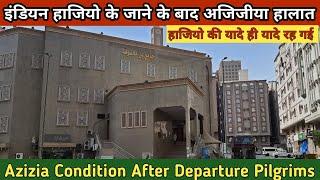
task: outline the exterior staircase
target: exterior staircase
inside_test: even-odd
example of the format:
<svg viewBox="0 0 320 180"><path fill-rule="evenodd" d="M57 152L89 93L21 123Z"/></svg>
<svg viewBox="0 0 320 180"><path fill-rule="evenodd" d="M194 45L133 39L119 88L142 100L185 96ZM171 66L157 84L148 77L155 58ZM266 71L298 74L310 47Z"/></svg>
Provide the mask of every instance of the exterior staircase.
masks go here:
<svg viewBox="0 0 320 180"><path fill-rule="evenodd" d="M98 135L95 135L95 139L98 145L98 148L96 156L97 159L134 159L135 157L123 148L114 142L103 140L101 141Z"/></svg>

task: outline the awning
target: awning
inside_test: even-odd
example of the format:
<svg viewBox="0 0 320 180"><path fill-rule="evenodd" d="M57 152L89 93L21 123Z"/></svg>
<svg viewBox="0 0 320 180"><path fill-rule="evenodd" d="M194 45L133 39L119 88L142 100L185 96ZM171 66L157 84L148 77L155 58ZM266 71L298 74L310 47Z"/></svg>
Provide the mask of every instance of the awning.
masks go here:
<svg viewBox="0 0 320 180"><path fill-rule="evenodd" d="M46 142L48 143L43 143L43 147L46 148L74 148L76 147L76 143L52 143Z"/></svg>
<svg viewBox="0 0 320 180"><path fill-rule="evenodd" d="M204 131L203 137L205 145L206 144L220 144L221 142L210 135L208 132Z"/></svg>

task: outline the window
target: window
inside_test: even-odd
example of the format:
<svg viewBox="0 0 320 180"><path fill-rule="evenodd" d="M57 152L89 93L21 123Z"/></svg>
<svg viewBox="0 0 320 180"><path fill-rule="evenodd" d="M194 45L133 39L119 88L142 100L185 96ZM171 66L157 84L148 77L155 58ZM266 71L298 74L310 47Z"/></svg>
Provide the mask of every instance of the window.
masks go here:
<svg viewBox="0 0 320 180"><path fill-rule="evenodd" d="M62 110L58 110L57 117L57 121L56 125L59 126L68 126L69 124L69 112Z"/></svg>
<svg viewBox="0 0 320 180"><path fill-rule="evenodd" d="M252 130L254 131L252 132L257 132L257 127L255 126L253 126Z"/></svg>
<svg viewBox="0 0 320 180"><path fill-rule="evenodd" d="M261 140L262 142L266 142L266 138L264 137L262 137Z"/></svg>
<svg viewBox="0 0 320 180"><path fill-rule="evenodd" d="M267 130L266 126L262 126L262 131L264 132L268 131Z"/></svg>
<svg viewBox="0 0 320 180"><path fill-rule="evenodd" d="M138 112L135 112L134 117L134 127L140 127L140 111L136 111Z"/></svg>
<svg viewBox="0 0 320 180"><path fill-rule="evenodd" d="M242 127L240 125L238 128L238 132L242 132Z"/></svg>
<svg viewBox="0 0 320 180"><path fill-rule="evenodd" d="M78 112L77 115L77 126L88 126L88 111L84 111L82 112Z"/></svg>
<svg viewBox="0 0 320 180"><path fill-rule="evenodd" d="M13 53L10 53L2 55L2 57L0 57L0 69L6 68L10 68L14 66L15 56L15 54Z"/></svg>
<svg viewBox="0 0 320 180"><path fill-rule="evenodd" d="M4 55L1 54L0 57L0 69L1 69L5 68L4 61Z"/></svg>
<svg viewBox="0 0 320 180"><path fill-rule="evenodd" d="M11 87L10 85L6 85L4 86L0 86L0 101L9 101L11 97Z"/></svg>
<svg viewBox="0 0 320 180"><path fill-rule="evenodd" d="M227 104L231 104L231 100L227 100Z"/></svg>
<svg viewBox="0 0 320 180"><path fill-rule="evenodd" d="M123 60L122 58L121 63L121 68L120 66L121 70L121 73L130 73L130 61L128 60Z"/></svg>
<svg viewBox="0 0 320 180"><path fill-rule="evenodd" d="M44 58L42 54L35 54L37 55L32 55L31 66L32 69L42 69L43 67L43 59L44 61L43 57ZM0 63L0 70L1 68L1 62ZM0 60L1 61L1 58Z"/></svg>
<svg viewBox="0 0 320 180"><path fill-rule="evenodd" d="M94 92L94 103L99 104L104 104L104 89L95 89Z"/></svg>
<svg viewBox="0 0 320 180"><path fill-rule="evenodd" d="M238 95L240 92L239 90L236 90L235 93L236 94Z"/></svg>
<svg viewBox="0 0 320 180"><path fill-rule="evenodd" d="M264 102L264 98L260 98L260 102L263 103Z"/></svg>
<svg viewBox="0 0 320 180"><path fill-rule="evenodd" d="M149 63L147 63L147 76L151 77L155 77L156 69L156 68L155 64Z"/></svg>
<svg viewBox="0 0 320 180"><path fill-rule="evenodd" d="M59 86L58 89L58 101L70 102L70 92L71 94L70 90L70 87L64 86Z"/></svg>
<svg viewBox="0 0 320 180"><path fill-rule="evenodd" d="M78 88L78 102L83 103L89 103L89 88Z"/></svg>
<svg viewBox="0 0 320 180"><path fill-rule="evenodd" d="M228 119L229 124L230 123L232 122L232 118L230 116Z"/></svg>
<svg viewBox="0 0 320 180"><path fill-rule="evenodd" d="M79 56L79 68L88 69L90 69L90 55L87 53L81 53Z"/></svg>
<svg viewBox="0 0 320 180"><path fill-rule="evenodd" d="M231 91L229 90L226 91L227 95L231 95Z"/></svg>
<svg viewBox="0 0 320 180"><path fill-rule="evenodd" d="M145 111L141 111L141 127L147 127L147 113Z"/></svg>
<svg viewBox="0 0 320 180"><path fill-rule="evenodd" d="M240 116L239 118L238 116L237 121L237 122L241 122L242 121Z"/></svg>
<svg viewBox="0 0 320 180"><path fill-rule="evenodd" d="M232 127L229 127L228 132L230 133L234 132L233 131Z"/></svg>
<svg viewBox="0 0 320 180"><path fill-rule="evenodd" d="M72 52L68 51L62 51L61 54L60 66L68 67L72 67Z"/></svg>
<svg viewBox="0 0 320 180"><path fill-rule="evenodd" d="M121 116L121 128L126 128L127 126L127 113L122 113Z"/></svg>
<svg viewBox="0 0 320 180"><path fill-rule="evenodd" d="M252 121L255 122L257 121L256 117L252 117Z"/></svg>
<svg viewBox="0 0 320 180"><path fill-rule="evenodd" d="M133 118L133 112L128 112L128 126L126 127L131 128L133 128L133 120L134 116Z"/></svg>
<svg viewBox="0 0 320 180"><path fill-rule="evenodd" d="M95 67L94 65L95 70L104 71L105 69L105 56L95 56Z"/></svg>
<svg viewBox="0 0 320 180"><path fill-rule="evenodd" d="M0 116L0 133L7 133L8 131L8 123L9 119L8 116Z"/></svg>
<svg viewBox="0 0 320 180"><path fill-rule="evenodd" d="M176 79L177 77L177 67L174 67L170 66L169 69L169 79Z"/></svg>

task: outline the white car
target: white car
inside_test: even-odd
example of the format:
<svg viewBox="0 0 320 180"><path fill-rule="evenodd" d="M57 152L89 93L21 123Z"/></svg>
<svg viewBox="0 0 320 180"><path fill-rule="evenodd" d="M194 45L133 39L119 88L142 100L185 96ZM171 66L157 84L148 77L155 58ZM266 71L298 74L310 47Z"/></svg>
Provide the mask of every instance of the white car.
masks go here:
<svg viewBox="0 0 320 180"><path fill-rule="evenodd" d="M262 150L262 154L266 156L275 157L273 158L284 157L289 157L287 158L293 157L293 155L282 148L270 147L263 147Z"/></svg>
<svg viewBox="0 0 320 180"><path fill-rule="evenodd" d="M269 156L270 156L274 157L277 152L277 148L273 147L263 147L262 150L262 155Z"/></svg>
<svg viewBox="0 0 320 180"><path fill-rule="evenodd" d="M294 156L293 155L292 153L289 153L285 150L281 148L277 148L277 153L274 154L275 159L276 158L281 157L286 157L290 158Z"/></svg>

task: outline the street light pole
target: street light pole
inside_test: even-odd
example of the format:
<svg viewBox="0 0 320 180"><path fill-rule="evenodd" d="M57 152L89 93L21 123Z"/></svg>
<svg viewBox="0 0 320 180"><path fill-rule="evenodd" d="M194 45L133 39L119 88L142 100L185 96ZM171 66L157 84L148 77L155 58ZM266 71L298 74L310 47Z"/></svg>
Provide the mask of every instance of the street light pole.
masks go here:
<svg viewBox="0 0 320 180"><path fill-rule="evenodd" d="M46 117L47 94L48 83L49 73L50 63L50 59L52 56L52 55L48 53L44 53L43 55L47 57L46 65L47 67L45 72L46 74L46 78L44 94L44 103L42 109L43 107L43 112L41 112L43 117L42 119L42 116L40 120L41 122L41 127L39 135L38 152L38 158L41 159L42 159L43 148L44 140L43 136L44 136L45 123ZM44 68L43 69L44 71Z"/></svg>

